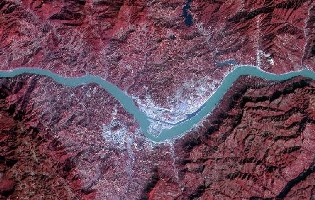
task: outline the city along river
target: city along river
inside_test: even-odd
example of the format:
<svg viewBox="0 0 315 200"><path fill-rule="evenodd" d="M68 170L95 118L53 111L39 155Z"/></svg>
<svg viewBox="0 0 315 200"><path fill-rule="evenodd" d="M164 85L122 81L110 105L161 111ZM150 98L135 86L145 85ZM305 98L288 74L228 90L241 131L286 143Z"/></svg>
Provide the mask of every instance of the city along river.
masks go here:
<svg viewBox="0 0 315 200"><path fill-rule="evenodd" d="M123 91L116 86L97 76L87 75L75 78L67 77L63 77L50 71L37 68L19 68L8 71L0 71L0 78L5 78L17 76L26 73L46 76L50 77L60 84L73 87L90 83L94 83L98 84L106 90L118 100L127 112L133 115L136 120L139 124L142 132L146 137L155 142L161 142L182 135L192 129L197 124L204 119L205 116L209 115L222 98L227 91L238 78L243 75L247 75L259 77L268 80L273 80L280 81L289 79L296 76L303 76L315 80L315 73L307 69L278 75L269 73L252 66L237 66L234 70L229 73L224 79L222 83L215 92L201 107L198 112L185 120L176 124L171 128L162 130L159 136L154 136L148 132L150 123L147 115L138 109L133 100Z"/></svg>

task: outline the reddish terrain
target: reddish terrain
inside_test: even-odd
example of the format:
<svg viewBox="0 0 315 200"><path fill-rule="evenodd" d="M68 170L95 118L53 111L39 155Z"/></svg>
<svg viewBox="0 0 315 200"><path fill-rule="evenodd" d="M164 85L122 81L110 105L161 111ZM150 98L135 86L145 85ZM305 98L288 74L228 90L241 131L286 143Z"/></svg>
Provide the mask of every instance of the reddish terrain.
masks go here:
<svg viewBox="0 0 315 200"><path fill-rule="evenodd" d="M93 85L88 86L99 90L95 94L110 99L106 102L94 96L82 100L79 94L85 94L88 87L68 88L56 84L49 78L28 75L10 79L2 79L0 85L1 89L0 130L0 198L14 199L19 196L28 199L198 199L266 199L270 198L301 199L311 199L315 197L315 163L315 138L314 134L315 124L315 82L301 77L282 82L267 82L257 78L241 77L225 96L223 101L201 127L170 144L152 144L144 138L138 130L128 130L128 126L137 128L132 118L117 104L117 121L122 122L111 128L112 138L102 136L101 127L97 127L94 121L99 117L94 113L101 109L104 116L111 114L114 101L105 91ZM78 99L86 106L86 110L78 109ZM49 97L41 95L43 91L51 88ZM123 135L114 135L120 132L116 130L125 130ZM48 99L51 104L44 104Z"/></svg>
<svg viewBox="0 0 315 200"><path fill-rule="evenodd" d="M282 82L269 82L251 77L242 77L232 87L219 105L203 124L186 135L169 143L155 144L147 140L141 133L132 116L127 113L113 97L97 85L91 84L73 88L62 86L46 77L27 75L0 79L0 199L184 199L315 199L315 193L315 82L301 77ZM315 2L311 0L248 1L223 1L187 0L162 1L140 0L0 0L0 69L12 69L22 66L44 68L65 76L81 76L87 73L100 76L117 85L133 97L143 99L147 96L151 97L155 104L166 108L175 106L178 91L183 90L180 99L193 98L192 103L200 105L199 98L205 98L195 87L195 82L205 88L205 94L210 94L227 72L234 68L233 64L217 65L226 60L234 59L236 63L255 65L269 72L280 73L301 69L306 67L315 70ZM192 81L192 85L184 86Z"/></svg>
<svg viewBox="0 0 315 200"><path fill-rule="evenodd" d="M142 99L148 94L156 104L168 107L172 105L176 91L182 89L183 83L208 77L203 86L211 85L214 80L221 80L226 72L230 70L229 66L219 67L215 64L226 60L233 59L239 64L245 64L256 65L270 72L281 73L306 67L314 69L314 18L315 2L311 0L245 1L233 0L229 1L179 0L161 0L157 1L131 0L26 0L22 1L2 0L0 4L0 69L9 69L22 66L40 67L51 70L66 76L79 76L87 73L101 76L125 90L130 94ZM192 95L198 95L198 91L191 91L186 87L182 98L186 98ZM191 24L187 25L187 16L192 17Z"/></svg>

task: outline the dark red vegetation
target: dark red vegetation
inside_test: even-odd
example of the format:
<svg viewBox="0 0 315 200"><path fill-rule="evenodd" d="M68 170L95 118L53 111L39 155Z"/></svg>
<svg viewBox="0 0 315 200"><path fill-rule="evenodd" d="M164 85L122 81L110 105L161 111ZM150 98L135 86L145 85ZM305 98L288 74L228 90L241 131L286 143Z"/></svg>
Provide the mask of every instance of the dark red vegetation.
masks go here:
<svg viewBox="0 0 315 200"><path fill-rule="evenodd" d="M33 97L34 91L40 91L47 83L54 85L52 80L36 76L21 76L17 78L1 80L0 137L0 192L1 198L25 197L31 199L90 199L103 199L109 197L127 199L264 199L272 198L287 199L309 199L314 197L315 177L314 157L315 147L315 82L301 77L282 82L269 82L250 77L242 77L231 88L213 114L204 121L202 126L170 144L149 144L138 131L122 136L120 143L102 136L102 130L96 126L86 126L89 116L74 115L65 121L60 116L65 114L64 108L71 114L76 109L71 107L68 99L53 105L53 109L59 110L53 119L50 119ZM71 88L55 85L56 94L50 93L53 99L61 92L75 92L81 94L85 87ZM97 107L96 105L84 112L91 112ZM106 92L101 90L97 93L106 96ZM128 127L134 124L131 116ZM121 123L115 130L126 126ZM90 128L83 132L84 126ZM97 100L89 99L85 103ZM122 117L128 115L122 112Z"/></svg>
<svg viewBox="0 0 315 200"><path fill-rule="evenodd" d="M270 72L282 73L307 67L314 69L314 17L314 1L310 0L238 1L173 0L145 1L116 0L112 1L104 0L30 0L20 1L2 0L0 4L0 68L5 69L26 66L45 68L66 76L80 76L87 73L101 76L125 90L130 94L143 98L149 94L155 103L168 107L177 90L181 89L186 81L210 77L205 85L210 84L212 80L221 80L226 72L230 70L232 63L223 67L216 64L226 60L235 59L233 63L255 65Z"/></svg>
<svg viewBox="0 0 315 200"><path fill-rule="evenodd" d="M46 77L24 75L19 77L0 80L0 199L128 199L315 199L315 169L314 165L315 151L315 82L301 77L282 82L269 82L251 77L242 77L232 87L212 114L204 121L203 125L171 143L153 144L142 136L132 116L127 113L112 96L95 84L91 84L73 88L62 86ZM87 73L105 78L135 97L144 98L149 95L158 106L171 107L176 91L183 89L183 97L198 95L183 88L183 84L193 80L205 80L202 84L206 87L223 78L225 73L232 69L235 63L255 65L269 72L282 73L307 67L314 70L315 42L315 2L311 0L246 1L165 0L150 1L138 0L28 0L22 1L0 0L0 69L11 69L23 66L44 68L65 76L81 76ZM224 60L235 60L224 65Z"/></svg>
<svg viewBox="0 0 315 200"><path fill-rule="evenodd" d="M2 83L0 91L0 199L72 199L76 196L83 196L81 191L72 190L71 186L76 180L71 176L70 172L74 165L72 157L68 155L66 150L58 140L54 138L41 126L32 122L37 119L27 115L14 104L10 105L5 99L9 96L7 88ZM58 157L62 155L64 157Z"/></svg>
<svg viewBox="0 0 315 200"><path fill-rule="evenodd" d="M314 109L315 85L314 81L299 77L279 83L266 82L259 79L243 77L235 84L221 104L205 123L204 127L184 137L177 142L178 167L180 171L181 182L185 184L184 196L205 199L272 199L276 198L283 199L311 199L315 197L315 186L314 182L315 174L314 152L315 144L315 137L314 133L315 127Z"/></svg>

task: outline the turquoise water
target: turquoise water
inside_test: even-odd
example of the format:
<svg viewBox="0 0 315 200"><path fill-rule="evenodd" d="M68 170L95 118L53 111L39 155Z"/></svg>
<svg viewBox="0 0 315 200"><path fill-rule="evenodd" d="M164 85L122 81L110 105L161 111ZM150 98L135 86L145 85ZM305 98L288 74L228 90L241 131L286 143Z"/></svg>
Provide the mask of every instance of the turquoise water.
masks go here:
<svg viewBox="0 0 315 200"><path fill-rule="evenodd" d="M161 142L178 136L190 130L212 111L227 91L238 78L243 75L249 75L259 77L268 80L278 80L276 81L286 80L296 76L304 76L315 80L315 73L309 70L304 70L277 75L262 71L256 67L250 66L240 66L236 68L225 77L222 83L215 93L202 105L200 111L191 117L175 125L169 129L163 129L160 135L156 137L150 134L148 131L150 124L148 116L137 108L134 102L127 94L111 83L99 77L90 75L86 75L82 77L73 78L63 77L50 71L37 68L20 68L9 71L0 71L0 78L14 77L26 73L47 76L52 78L57 82L64 85L74 87L90 83L94 83L98 84L106 90L118 100L127 112L133 115L136 120L139 124L144 135L151 140L157 142Z"/></svg>

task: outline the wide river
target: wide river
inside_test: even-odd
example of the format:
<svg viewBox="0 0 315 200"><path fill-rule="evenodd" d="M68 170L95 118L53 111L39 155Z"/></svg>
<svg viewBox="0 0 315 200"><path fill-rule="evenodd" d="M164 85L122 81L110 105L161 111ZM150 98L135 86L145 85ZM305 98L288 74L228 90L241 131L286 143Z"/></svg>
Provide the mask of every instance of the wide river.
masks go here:
<svg viewBox="0 0 315 200"><path fill-rule="evenodd" d="M212 111L227 91L238 78L243 75L249 75L259 77L268 80L278 80L276 81L286 80L296 76L303 76L315 80L315 73L307 69L278 75L262 71L256 67L250 66L237 66L234 70L229 73L224 79L222 83L213 95L202 105L200 110L196 114L185 120L175 125L169 129L163 129L160 135L156 137L149 133L150 122L147 115L138 109L133 100L127 94L111 83L97 76L87 75L75 78L67 77L63 77L50 71L37 68L19 68L8 71L0 71L0 78L5 78L17 76L26 73L46 76L50 77L60 84L73 87L90 83L94 83L98 84L106 90L118 100L127 112L133 115L136 120L139 124L142 132L146 137L155 142L160 142L182 135L190 130Z"/></svg>

